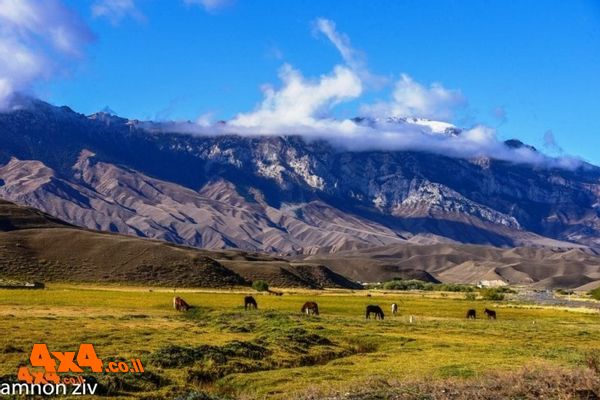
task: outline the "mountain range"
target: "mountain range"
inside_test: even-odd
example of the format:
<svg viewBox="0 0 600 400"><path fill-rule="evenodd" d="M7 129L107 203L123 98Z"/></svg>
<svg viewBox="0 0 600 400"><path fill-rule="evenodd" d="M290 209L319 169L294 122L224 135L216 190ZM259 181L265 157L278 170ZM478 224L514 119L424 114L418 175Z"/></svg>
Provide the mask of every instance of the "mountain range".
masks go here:
<svg viewBox="0 0 600 400"><path fill-rule="evenodd" d="M210 251L175 245L162 241L94 231L73 226L38 210L0 200L0 286L7 282L21 284L25 281L97 283L113 283L180 288L185 287L218 287L247 286L254 280L263 279L278 287L331 288L357 289L361 286L320 264L292 261L264 254L251 253L235 250Z"/></svg>
<svg viewBox="0 0 600 400"><path fill-rule="evenodd" d="M471 244L504 247L526 246L591 251L600 246L600 168L584 163L574 169L501 161L489 157L459 158L422 151L348 151L322 140L307 140L301 136L201 135L178 133L173 125L125 119L106 112L85 116L66 107L56 107L38 100L28 100L25 105L0 113L0 198L38 209L71 224L91 229L168 241L176 244L209 249L231 249L303 257L397 245ZM435 121L398 119L395 123L420 125L432 134L461 135L461 129ZM527 146L516 140L506 141L506 147ZM371 123L361 117L355 123Z"/></svg>

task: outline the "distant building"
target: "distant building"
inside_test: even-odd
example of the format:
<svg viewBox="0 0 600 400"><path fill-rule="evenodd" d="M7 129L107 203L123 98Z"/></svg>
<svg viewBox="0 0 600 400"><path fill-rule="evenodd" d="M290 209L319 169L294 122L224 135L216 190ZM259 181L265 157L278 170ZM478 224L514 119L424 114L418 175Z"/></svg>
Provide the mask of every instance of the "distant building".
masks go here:
<svg viewBox="0 0 600 400"><path fill-rule="evenodd" d="M482 280L477 282L476 286L480 288L489 287L499 287L506 286L509 284L501 280Z"/></svg>

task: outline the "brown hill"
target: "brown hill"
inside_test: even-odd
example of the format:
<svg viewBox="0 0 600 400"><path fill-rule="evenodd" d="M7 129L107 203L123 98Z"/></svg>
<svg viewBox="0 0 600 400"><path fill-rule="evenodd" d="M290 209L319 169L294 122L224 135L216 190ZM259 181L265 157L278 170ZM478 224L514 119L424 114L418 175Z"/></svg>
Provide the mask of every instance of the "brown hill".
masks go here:
<svg viewBox="0 0 600 400"><path fill-rule="evenodd" d="M249 281L260 280L265 280L274 286L283 287L304 287L316 289L329 288L338 288L361 289L362 285L358 284L322 265L302 264L292 264L283 261L270 263L257 268L255 263L245 261L229 262L224 260L220 260L223 264Z"/></svg>
<svg viewBox="0 0 600 400"><path fill-rule="evenodd" d="M417 245L392 245L368 249L339 252L334 255L317 255L306 257L303 261L325 265L335 272L360 282L378 282L398 278L460 283L475 283L485 280L498 280L511 284L547 287L578 288L596 282L600 283L600 258L594 250L587 248L574 248L570 249L545 247L535 248L526 247L506 248L499 248L487 246L450 244Z"/></svg>
<svg viewBox="0 0 600 400"><path fill-rule="evenodd" d="M37 210L0 200L0 278L48 281L103 282L123 282L127 283L185 287L221 287L247 284L256 277L264 277L272 286L292 286L303 287L342 286L353 287L357 285L322 267L309 267L303 270L305 275L298 275L286 260L262 254L228 251L213 252L170 244L166 242L92 231L76 228ZM328 281L322 277L331 277Z"/></svg>
<svg viewBox="0 0 600 400"><path fill-rule="evenodd" d="M35 209L24 207L19 207L14 204L1 199L0 200L0 232L4 232L22 229L59 227L72 226L64 222L47 214Z"/></svg>
<svg viewBox="0 0 600 400"><path fill-rule="evenodd" d="M483 280L500 280L510 284L530 285L537 287L585 288L600 285L600 258L596 252L588 248L570 248L532 247L501 248L474 245L444 244L423 245L401 244L342 251L332 255L326 254L309 256L303 259L290 260L265 254L230 250L204 250L170 244L166 242L92 231L73 227L38 210L0 201L0 279L20 279L48 281L107 282L187 287L222 287L247 284L256 279L266 280L271 286L319 288L329 287L360 288L354 281L375 282L396 278L417 279L434 282L476 283Z"/></svg>

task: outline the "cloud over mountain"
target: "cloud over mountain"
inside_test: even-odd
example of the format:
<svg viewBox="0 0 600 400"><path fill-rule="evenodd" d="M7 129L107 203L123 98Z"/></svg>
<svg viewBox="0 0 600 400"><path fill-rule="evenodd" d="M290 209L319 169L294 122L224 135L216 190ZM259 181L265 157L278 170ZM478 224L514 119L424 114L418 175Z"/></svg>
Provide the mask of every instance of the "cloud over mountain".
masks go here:
<svg viewBox="0 0 600 400"><path fill-rule="evenodd" d="M267 85L264 89L264 99L255 111L247 113L238 114L230 125L246 128L255 128L265 132L277 133L277 130L282 128L315 129L325 128L322 119L332 107L342 102L358 98L363 90L360 78L349 68L345 66L336 66L330 74L323 75L317 79L311 80L304 78L299 71L287 64L281 68L279 75L283 85L279 90Z"/></svg>
<svg viewBox="0 0 600 400"><path fill-rule="evenodd" d="M434 119L449 120L453 117L454 111L458 108L466 105L466 99L459 90L446 89L441 83L433 83L428 87L415 81L408 74L402 74L400 79L396 82L392 95L392 100L388 102L381 102L371 105L366 105L362 107L364 114L378 116L385 115L418 117Z"/></svg>
<svg viewBox="0 0 600 400"><path fill-rule="evenodd" d="M281 86L263 85L263 101L252 111L238 114L226 125L210 125L203 117L201 125L179 124L171 125L167 128L206 135L222 134L261 135L281 135L298 134L310 139L324 139L342 148L355 151L374 150L409 150L424 151L464 158L488 157L508 161L571 169L580 165L580 160L569 157L551 158L528 146L508 146L498 137L495 129L479 124L467 129L459 129L450 123L456 111L466 106L468 100L459 89L447 89L440 83L435 82L427 86L412 79L408 74L402 73L394 85L390 101L364 104L360 107L362 115L368 117L357 120L335 118L334 108L342 103L360 101L362 95L373 87L372 82L381 82L385 79L369 71L362 53L353 48L349 37L337 30L334 21L318 18L313 25L338 49L344 63L334 66L332 71L313 79L304 77L301 72L287 63L282 67L279 74Z"/></svg>
<svg viewBox="0 0 600 400"><path fill-rule="evenodd" d="M416 81L405 73L401 73L396 81L369 71L364 53L352 47L350 37L338 30L334 21L318 17L313 23L314 30L329 40L341 55L341 61L327 72L315 77L307 77L298 68L286 63L279 70L280 85L263 85L263 100L252 110L239 113L226 124L213 124L205 115L195 123L168 123L152 125L152 129L177 131L205 135L234 134L247 135L302 135L309 139L324 139L340 147L356 151L367 150L410 150L427 151L467 158L488 157L519 162L568 167L579 166L579 161L568 157L550 158L527 146L510 147L497 137L497 132L489 127L478 125L465 129L458 129L451 124L455 112L467 104L466 96L458 89L449 89L440 83L425 84ZM12 94L16 92L28 91L35 82L64 72L73 60L82 55L86 46L93 38L93 34L80 17L59 0L0 0L0 107L6 107ZM92 5L92 15L104 17L115 23L128 16L142 19L143 15L134 0L97 0ZM340 118L336 108L343 104L360 109L362 120ZM184 0L188 4L197 4L209 11L225 6L229 2L220 0ZM391 92L389 100L365 104L365 94L381 91L384 87Z"/></svg>
<svg viewBox="0 0 600 400"><path fill-rule="evenodd" d="M10 96L16 92L29 90L32 84L37 80L47 78L64 71L70 60L81 56L86 45L93 40L93 34L78 15L58 0L0 0L0 107L5 107Z"/></svg>

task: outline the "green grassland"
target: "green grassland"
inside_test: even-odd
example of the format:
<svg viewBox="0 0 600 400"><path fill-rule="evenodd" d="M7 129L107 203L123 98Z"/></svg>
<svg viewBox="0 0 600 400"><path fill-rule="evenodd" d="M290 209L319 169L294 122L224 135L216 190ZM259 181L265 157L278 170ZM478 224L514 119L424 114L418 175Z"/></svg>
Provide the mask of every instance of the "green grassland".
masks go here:
<svg viewBox="0 0 600 400"><path fill-rule="evenodd" d="M142 358L147 372L141 376L102 375L98 377L105 391L116 397L201 399L200 391L218 398L314 398L349 392L375 380L379 382L473 380L491 372L508 373L524 366L548 366L569 369L581 368L600 347L600 315L589 309L564 309L532 306L514 303L464 299L464 294L412 293L392 294L374 291L369 298L365 292L321 291L286 292L284 296L254 294L259 304L258 311L243 311L243 291L204 292L200 291L178 292L194 309L184 314L172 310L173 292L138 288L110 288L52 285L44 290L0 290L0 377L15 377L18 364L26 364L33 343L46 343L54 351L76 351L80 343L93 343L100 358L107 360ZM386 313L385 321L365 320L364 312L366 304L380 304ZM304 316L299 308L307 300L318 301L322 316ZM498 321L482 319L485 306L498 311ZM481 318L471 322L464 317L468 308L476 308ZM388 310L394 301L400 304L400 315L392 316Z"/></svg>

